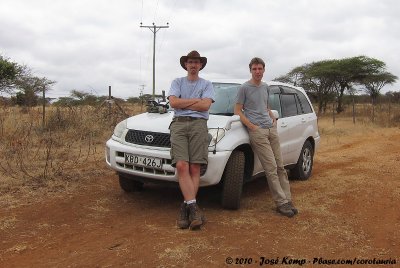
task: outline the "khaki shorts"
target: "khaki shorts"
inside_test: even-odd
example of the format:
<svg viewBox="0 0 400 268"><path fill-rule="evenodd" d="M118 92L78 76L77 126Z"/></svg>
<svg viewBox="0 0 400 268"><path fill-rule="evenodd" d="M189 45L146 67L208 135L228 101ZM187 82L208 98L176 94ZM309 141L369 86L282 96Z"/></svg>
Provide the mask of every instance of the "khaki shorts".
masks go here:
<svg viewBox="0 0 400 268"><path fill-rule="evenodd" d="M191 163L204 164L208 164L208 135L207 120L203 119L195 119L188 117L184 117L180 118L174 118L170 126L171 156L172 161L172 165L174 168L178 160L182 160Z"/></svg>

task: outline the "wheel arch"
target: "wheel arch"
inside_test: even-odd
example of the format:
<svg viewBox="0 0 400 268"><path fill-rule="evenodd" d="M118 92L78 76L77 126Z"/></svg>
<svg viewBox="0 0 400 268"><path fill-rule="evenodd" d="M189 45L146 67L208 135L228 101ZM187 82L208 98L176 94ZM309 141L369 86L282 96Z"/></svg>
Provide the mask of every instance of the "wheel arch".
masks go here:
<svg viewBox="0 0 400 268"><path fill-rule="evenodd" d="M304 143L308 141L311 143L313 151L313 155L315 152L315 148L316 144L315 146L315 141L313 137L311 136L307 138Z"/></svg>

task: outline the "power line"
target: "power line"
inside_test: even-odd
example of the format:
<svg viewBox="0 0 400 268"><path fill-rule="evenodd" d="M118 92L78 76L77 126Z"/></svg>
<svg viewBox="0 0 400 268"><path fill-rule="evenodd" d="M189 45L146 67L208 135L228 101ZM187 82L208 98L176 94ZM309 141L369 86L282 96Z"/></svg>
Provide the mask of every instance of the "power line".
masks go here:
<svg viewBox="0 0 400 268"><path fill-rule="evenodd" d="M165 38L163 37L165 37L165 33L164 32L161 36L161 40L158 51L161 52L164 42ZM173 3L172 7L171 5L171 10L174 11L177 0L175 0ZM170 14L167 20L169 22L171 21L171 17L174 13L175 12L171 12L171 16Z"/></svg>
<svg viewBox="0 0 400 268"><path fill-rule="evenodd" d="M151 31L153 32L153 91L152 93L153 97L154 100L155 96L155 50L156 38L156 34L160 29L165 28L169 28L169 24L168 21L166 26L158 26L153 22L152 24L154 25L150 26L143 26L141 21L140 26L142 28L147 28Z"/></svg>
<svg viewBox="0 0 400 268"><path fill-rule="evenodd" d="M153 22L154 21L156 21L156 17L158 9L159 0L157 0L156 5L154 16Z"/></svg>
<svg viewBox="0 0 400 268"><path fill-rule="evenodd" d="M143 21L143 0L141 2L141 21Z"/></svg>

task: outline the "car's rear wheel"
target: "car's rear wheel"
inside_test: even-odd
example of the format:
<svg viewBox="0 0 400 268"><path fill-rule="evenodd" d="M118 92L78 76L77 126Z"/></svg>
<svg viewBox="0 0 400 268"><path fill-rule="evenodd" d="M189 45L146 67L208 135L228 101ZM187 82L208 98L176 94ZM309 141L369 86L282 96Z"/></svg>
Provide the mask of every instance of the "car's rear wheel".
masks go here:
<svg viewBox="0 0 400 268"><path fill-rule="evenodd" d="M290 178L294 179L303 180L307 180L311 175L313 164L313 160L314 152L313 147L310 141L306 141L303 146L297 163L295 167L294 168L290 170Z"/></svg>
<svg viewBox="0 0 400 268"><path fill-rule="evenodd" d="M238 209L240 205L240 201L243 187L243 183L245 162L245 157L244 152L240 151L233 151L227 163L223 176L222 203L222 207L225 209Z"/></svg>
<svg viewBox="0 0 400 268"><path fill-rule="evenodd" d="M142 191L143 189L143 182L137 181L133 179L129 178L125 175L123 174L119 174L119 183L121 188L126 192L133 192Z"/></svg>

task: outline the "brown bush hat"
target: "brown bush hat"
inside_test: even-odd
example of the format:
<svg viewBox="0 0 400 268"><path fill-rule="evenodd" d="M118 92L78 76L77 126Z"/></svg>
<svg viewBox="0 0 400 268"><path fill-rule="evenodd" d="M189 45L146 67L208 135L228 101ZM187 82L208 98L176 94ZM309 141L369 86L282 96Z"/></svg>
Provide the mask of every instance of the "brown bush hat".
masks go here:
<svg viewBox="0 0 400 268"><path fill-rule="evenodd" d="M195 59L200 59L201 64L202 62L202 67L199 69L201 70L206 66L207 62L207 58L205 57L201 57L199 53L199 52L195 51L191 51L187 56L182 56L180 59L180 63L183 69L187 70L185 66L185 62L190 58Z"/></svg>

